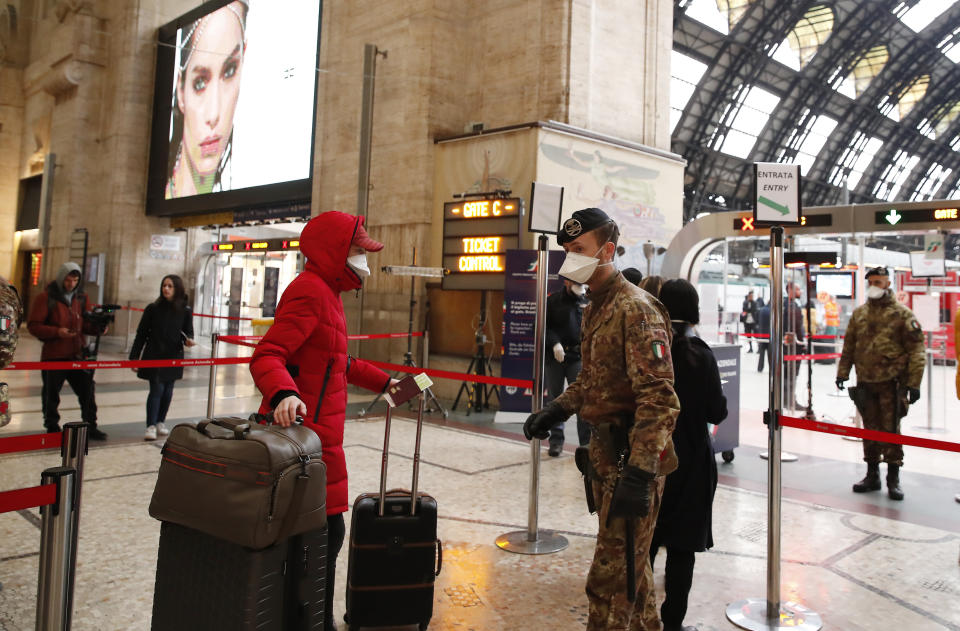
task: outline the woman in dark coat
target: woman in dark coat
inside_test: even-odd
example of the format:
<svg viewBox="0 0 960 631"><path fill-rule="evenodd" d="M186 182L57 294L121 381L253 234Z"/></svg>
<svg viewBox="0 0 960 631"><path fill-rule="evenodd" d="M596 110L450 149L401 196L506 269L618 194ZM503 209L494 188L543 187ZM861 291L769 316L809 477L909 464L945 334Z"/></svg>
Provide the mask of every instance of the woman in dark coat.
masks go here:
<svg viewBox="0 0 960 631"><path fill-rule="evenodd" d="M712 547L712 504L717 483L717 471L708 424L719 424L727 415L726 399L722 392L717 362L709 346L694 334L694 327L699 321L699 300L695 287L685 280L675 279L662 284L659 298L670 314L674 335L671 350L674 372L674 387L680 401L681 410L673 433L673 441L680 467L667 477L650 551L651 567L659 547L666 547L665 587L666 597L660 609L665 631L686 631L693 628L683 626L695 561L694 554Z"/></svg>
<svg viewBox="0 0 960 631"><path fill-rule="evenodd" d="M129 359L182 359L184 346L189 347L195 345L191 310L187 304L187 299L182 279L175 275L167 275L161 281L161 292L157 300L147 306L140 321ZM150 388L146 403L146 425L145 440L155 440L158 435L169 434L164 422L172 397L175 380L182 379L183 367L134 368L139 378L149 380Z"/></svg>

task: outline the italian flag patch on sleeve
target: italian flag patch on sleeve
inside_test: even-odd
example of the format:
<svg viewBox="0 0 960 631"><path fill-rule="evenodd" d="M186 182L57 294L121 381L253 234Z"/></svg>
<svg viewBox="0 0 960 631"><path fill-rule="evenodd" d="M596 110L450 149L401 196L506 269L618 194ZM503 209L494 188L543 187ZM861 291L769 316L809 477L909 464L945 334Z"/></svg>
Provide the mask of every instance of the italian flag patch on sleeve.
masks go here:
<svg viewBox="0 0 960 631"><path fill-rule="evenodd" d="M667 355L667 348L665 343L661 341L657 340L652 343L652 350L655 358L659 360L665 359Z"/></svg>

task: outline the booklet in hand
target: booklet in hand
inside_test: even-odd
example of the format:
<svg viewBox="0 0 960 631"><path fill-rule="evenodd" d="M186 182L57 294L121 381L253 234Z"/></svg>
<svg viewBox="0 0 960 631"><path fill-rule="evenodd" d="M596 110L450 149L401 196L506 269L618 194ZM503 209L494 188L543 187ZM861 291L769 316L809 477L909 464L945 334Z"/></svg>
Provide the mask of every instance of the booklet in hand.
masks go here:
<svg viewBox="0 0 960 631"><path fill-rule="evenodd" d="M408 401L422 392L431 386L432 382L426 374L421 373L417 375L409 375L392 386L388 387L384 395L387 402L390 407L395 407Z"/></svg>

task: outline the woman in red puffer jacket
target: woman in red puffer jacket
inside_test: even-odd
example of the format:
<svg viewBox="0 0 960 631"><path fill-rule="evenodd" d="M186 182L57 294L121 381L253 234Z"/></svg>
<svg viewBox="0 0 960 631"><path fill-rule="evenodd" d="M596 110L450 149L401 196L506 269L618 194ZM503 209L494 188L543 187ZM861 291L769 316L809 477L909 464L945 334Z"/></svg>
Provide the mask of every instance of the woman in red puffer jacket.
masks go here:
<svg viewBox="0 0 960 631"><path fill-rule="evenodd" d="M363 278L370 273L366 263L366 251L380 251L384 245L371 239L364 229L362 217L332 211L316 216L307 223L300 236L300 249L307 259L305 269L285 290L276 309L274 323L257 346L251 361L250 370L263 399L259 412L264 413L273 410L276 421L283 426L291 425L298 414L304 418L304 425L315 431L321 439L327 476L328 549L327 566L327 619L325 629L333 629L332 604L336 559L343 542L345 530L343 514L348 509L347 476L343 440L348 383L381 393L393 381L387 374L363 360L347 355L347 328L340 292L361 289Z"/></svg>

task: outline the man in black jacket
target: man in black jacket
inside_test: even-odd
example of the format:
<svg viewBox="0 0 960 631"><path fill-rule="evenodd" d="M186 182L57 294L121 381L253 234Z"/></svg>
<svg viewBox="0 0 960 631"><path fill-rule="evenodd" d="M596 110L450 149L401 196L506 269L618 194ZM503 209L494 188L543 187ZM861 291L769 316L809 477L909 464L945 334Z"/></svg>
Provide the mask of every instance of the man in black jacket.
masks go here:
<svg viewBox="0 0 960 631"><path fill-rule="evenodd" d="M799 302L802 297L802 290L800 285L792 282L787 282L782 315L784 324L784 355L792 353L798 354L802 352L801 344L805 338L804 318ZM783 366L783 407L791 407L795 410L803 410L807 407L796 401L795 387L801 361L784 361ZM791 340L796 343L791 345Z"/></svg>
<svg viewBox="0 0 960 631"><path fill-rule="evenodd" d="M764 368L765 359L769 359L770 349L770 320L771 316L770 304L765 304L758 311L757 317L758 323L758 334L765 337L758 338L758 372L763 372Z"/></svg>
<svg viewBox="0 0 960 631"><path fill-rule="evenodd" d="M743 325L745 335L751 335L757 333L757 315L758 307L754 297L754 293L751 289L747 295L742 304L740 320ZM752 337L747 337L748 345L748 353L753 353Z"/></svg>
<svg viewBox="0 0 960 631"><path fill-rule="evenodd" d="M580 349L581 327L583 310L587 303L585 296L585 286L564 279L564 288L550 295L547 300L545 378L549 396L554 399L565 391L564 382L573 383L579 374L582 367ZM548 455L555 457L560 455L564 442L564 423L559 423L550 430ZM577 431L580 445L589 444L590 434L589 428L577 414Z"/></svg>

